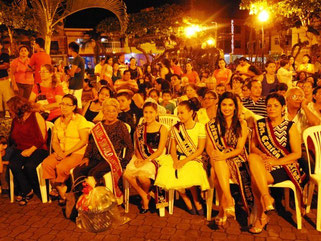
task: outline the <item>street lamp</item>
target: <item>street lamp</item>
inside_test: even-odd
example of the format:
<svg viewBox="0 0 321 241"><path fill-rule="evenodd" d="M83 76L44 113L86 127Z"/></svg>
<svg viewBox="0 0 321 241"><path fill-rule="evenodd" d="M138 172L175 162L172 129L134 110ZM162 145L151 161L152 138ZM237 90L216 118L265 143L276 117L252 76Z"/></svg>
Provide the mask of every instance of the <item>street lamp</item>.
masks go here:
<svg viewBox="0 0 321 241"><path fill-rule="evenodd" d="M262 10L258 15L258 19L262 24L262 66L264 69L264 24L267 20L268 22L269 16L269 12L265 11L267 10Z"/></svg>

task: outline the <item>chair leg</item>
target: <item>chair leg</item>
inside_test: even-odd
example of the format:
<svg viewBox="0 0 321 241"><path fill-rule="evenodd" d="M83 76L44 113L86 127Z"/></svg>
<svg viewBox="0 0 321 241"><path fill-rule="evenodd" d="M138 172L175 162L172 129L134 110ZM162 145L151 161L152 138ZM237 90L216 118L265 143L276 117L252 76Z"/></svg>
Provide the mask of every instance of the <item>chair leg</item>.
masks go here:
<svg viewBox="0 0 321 241"><path fill-rule="evenodd" d="M300 195L295 188L293 189L292 189L294 193L295 204L297 224L297 229L301 230L300 229L302 228L302 224L301 207L301 202L300 198L301 199Z"/></svg>
<svg viewBox="0 0 321 241"><path fill-rule="evenodd" d="M310 212L311 204L314 192L315 184L311 182L308 186L309 186L308 189L308 197L306 209L306 213L309 213Z"/></svg>
<svg viewBox="0 0 321 241"><path fill-rule="evenodd" d="M49 194L52 190L52 187L50 182L48 179L48 192ZM50 197L49 195L48 202L51 203L52 201Z"/></svg>
<svg viewBox="0 0 321 241"><path fill-rule="evenodd" d="M321 197L320 193L321 191L321 187L319 184L318 186L318 192L317 196L318 194L317 201L317 216L316 227L317 231L321 231Z"/></svg>
<svg viewBox="0 0 321 241"><path fill-rule="evenodd" d="M46 182L42 177L42 164L39 164L37 168L36 169L39 185L41 196L42 201L43 203L47 203L48 202L47 193Z"/></svg>
<svg viewBox="0 0 321 241"><path fill-rule="evenodd" d="M175 190L171 189L168 193L169 193L169 214L171 215L173 214L174 200L174 194Z"/></svg>
<svg viewBox="0 0 321 241"><path fill-rule="evenodd" d="M210 188L212 189L207 190L206 194L206 198L207 214L207 221L211 221L211 217L212 211L213 201L214 189Z"/></svg>
<svg viewBox="0 0 321 241"><path fill-rule="evenodd" d="M286 211L290 211L290 203L289 199L290 201L289 197L290 193L289 192L289 188L285 188L284 190L285 200L285 209Z"/></svg>
<svg viewBox="0 0 321 241"><path fill-rule="evenodd" d="M161 217L165 217L165 207L161 207L160 209L159 207L159 216Z"/></svg>
<svg viewBox="0 0 321 241"><path fill-rule="evenodd" d="M124 201L125 209L125 213L128 213L129 211L129 185L128 181L124 178L123 177L124 191Z"/></svg>
<svg viewBox="0 0 321 241"><path fill-rule="evenodd" d="M13 203L14 201L14 179L13 174L11 170L12 169L9 169L10 183L10 202Z"/></svg>

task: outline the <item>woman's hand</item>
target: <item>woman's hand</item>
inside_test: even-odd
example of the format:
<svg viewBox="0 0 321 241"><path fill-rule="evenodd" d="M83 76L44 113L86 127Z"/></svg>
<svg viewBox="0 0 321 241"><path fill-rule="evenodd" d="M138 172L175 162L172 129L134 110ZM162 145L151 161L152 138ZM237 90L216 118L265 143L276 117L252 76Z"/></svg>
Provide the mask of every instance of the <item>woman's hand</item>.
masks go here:
<svg viewBox="0 0 321 241"><path fill-rule="evenodd" d="M22 151L21 154L23 157L30 157L32 154L37 148L33 146L29 148Z"/></svg>
<svg viewBox="0 0 321 241"><path fill-rule="evenodd" d="M136 168L138 168L142 167L145 163L146 161L143 159L136 159L134 163Z"/></svg>
<svg viewBox="0 0 321 241"><path fill-rule="evenodd" d="M174 169L180 169L185 165L185 161L183 160L177 160L173 162L175 163L173 165Z"/></svg>
<svg viewBox="0 0 321 241"><path fill-rule="evenodd" d="M217 150L213 150L212 155L213 159L216 161L224 161L226 160L225 153L221 152Z"/></svg>
<svg viewBox="0 0 321 241"><path fill-rule="evenodd" d="M89 159L88 158L84 158L80 164L80 166L84 166L82 165L87 166L88 166L89 163Z"/></svg>
<svg viewBox="0 0 321 241"><path fill-rule="evenodd" d="M59 161L65 158L66 156L65 152L61 151L59 152L55 152L56 159Z"/></svg>

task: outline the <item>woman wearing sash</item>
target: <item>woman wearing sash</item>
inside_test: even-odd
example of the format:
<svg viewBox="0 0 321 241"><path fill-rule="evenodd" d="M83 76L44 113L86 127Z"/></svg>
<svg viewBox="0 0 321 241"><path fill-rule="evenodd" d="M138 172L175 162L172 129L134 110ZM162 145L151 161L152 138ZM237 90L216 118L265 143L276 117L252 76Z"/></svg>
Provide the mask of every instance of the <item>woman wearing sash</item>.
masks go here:
<svg viewBox="0 0 321 241"><path fill-rule="evenodd" d="M272 93L267 96L266 100L268 117L260 119L256 123L255 132L253 136L253 140L251 146L251 154L249 158L250 169L252 178L252 188L254 195L257 208L257 215L256 220L253 225L248 231L252 233L261 233L267 225L269 221L267 213L274 210L274 200L270 195L268 185L278 183L290 179L295 185L300 192L300 175L297 161L301 156L301 142L300 135L295 125L292 121L287 121L283 116L285 108L285 101L284 97L276 93Z"/></svg>
<svg viewBox="0 0 321 241"><path fill-rule="evenodd" d="M112 177L115 181L114 192L117 198L117 191L120 191L118 183L122 174L122 170L124 170L132 157L134 150L130 135L126 126L123 122L117 119L120 108L119 102L113 98L107 98L102 104L103 121L99 123L92 129L88 145L86 149L82 163L73 170L74 179L78 184L79 177L93 176L98 184L103 182L103 176L112 170ZM122 158L122 153L125 147L126 149L126 153L124 158ZM82 188L82 185L78 185L76 189Z"/></svg>
<svg viewBox="0 0 321 241"><path fill-rule="evenodd" d="M205 128L204 124L193 121L200 106L200 104L195 97L189 100L180 102L178 106L178 116L180 120L171 130L171 146L170 151L172 159L160 163L161 167L159 169L155 183L155 185L167 190L172 189L178 190L187 207L188 212L193 215L197 214L203 216L204 212L198 196L196 186L199 186L202 191L209 189L209 184L206 172L203 166L202 159L202 154L205 148L206 138ZM186 194L185 189L190 189L195 206L195 209L190 199Z"/></svg>
<svg viewBox="0 0 321 241"><path fill-rule="evenodd" d="M134 138L135 144L135 155L127 166L125 171L124 176L132 186L138 193L142 199L142 205L140 213L145 213L149 211L149 201L150 197L148 193L151 185L151 179L155 179L157 164L160 158L165 157L164 153L168 132L166 127L156 121L157 111L157 104L150 102L146 102L143 107L143 111L144 123L137 126Z"/></svg>
<svg viewBox="0 0 321 241"><path fill-rule="evenodd" d="M235 202L231 194L229 180L230 179L239 185L241 195L245 210L249 213L249 202L253 200L252 194L249 190L250 184L250 178L247 169L247 156L244 148L248 133L247 125L245 121L240 119L239 112L238 103L236 95L231 92L224 92L220 97L218 105L217 116L208 123L206 127L208 137L207 148L206 148L209 155L214 172L212 176L215 187L219 196L220 208L218 216L214 219L217 225L224 225L229 217L235 218Z"/></svg>

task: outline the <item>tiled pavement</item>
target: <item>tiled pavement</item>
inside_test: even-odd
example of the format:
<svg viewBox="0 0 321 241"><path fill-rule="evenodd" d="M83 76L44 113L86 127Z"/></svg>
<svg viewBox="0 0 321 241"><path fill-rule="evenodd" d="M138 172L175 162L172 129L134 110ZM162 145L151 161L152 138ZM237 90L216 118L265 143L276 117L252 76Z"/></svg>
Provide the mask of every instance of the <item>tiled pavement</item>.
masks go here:
<svg viewBox="0 0 321 241"><path fill-rule="evenodd" d="M242 220L230 220L225 227L217 229L212 222L208 223L205 219L198 216L192 216L179 207L174 207L174 215L169 215L166 211L166 216L161 218L155 213L139 214L136 205L131 204L128 216L132 219L130 222L111 230L96 234L87 232L76 227L75 223L64 218L61 209L56 202L46 204L42 204L36 196L27 206L21 207L16 203L11 204L8 197L0 196L0 241L11 240L66 240L70 241L75 240L136 240L200 240L204 241L211 240L309 240L321 240L321 233L315 230L315 217L316 212L315 207L308 216L303 218L303 226L301 231L297 230L293 221L288 221L276 213L272 214L269 226L268 225L267 230L258 235L252 235L245 231L245 227L241 227Z"/></svg>

